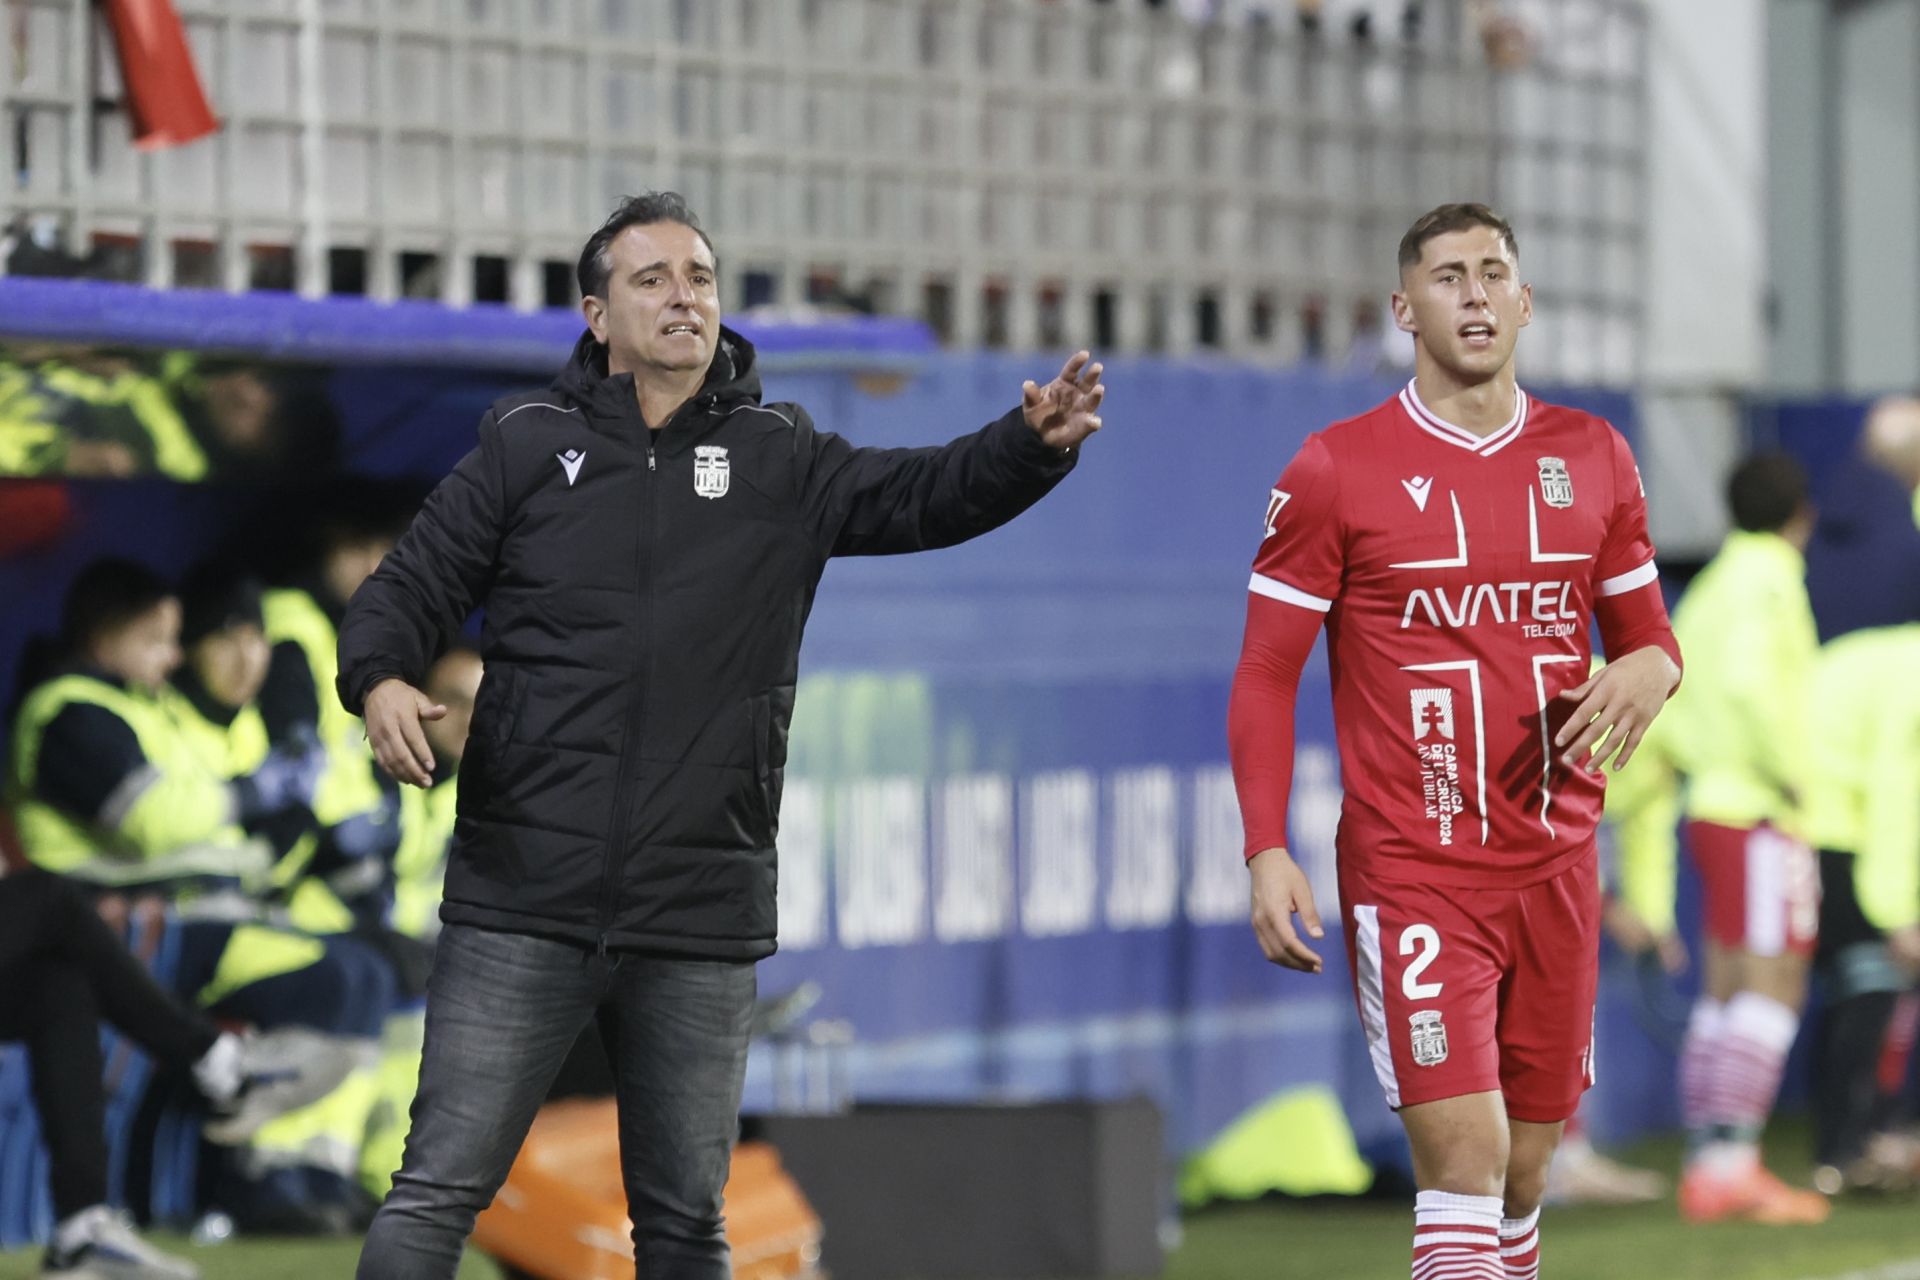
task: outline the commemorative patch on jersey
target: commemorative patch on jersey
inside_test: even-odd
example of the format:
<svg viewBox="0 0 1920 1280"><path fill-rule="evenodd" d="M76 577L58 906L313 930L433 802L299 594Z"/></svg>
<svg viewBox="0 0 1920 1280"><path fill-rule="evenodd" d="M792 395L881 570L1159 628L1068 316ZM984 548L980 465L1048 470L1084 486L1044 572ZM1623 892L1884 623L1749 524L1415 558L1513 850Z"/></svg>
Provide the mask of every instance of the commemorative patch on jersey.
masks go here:
<svg viewBox="0 0 1920 1280"><path fill-rule="evenodd" d="M730 490L730 467L727 447L703 445L695 448L694 489L696 495L710 499L719 499Z"/></svg>
<svg viewBox="0 0 1920 1280"><path fill-rule="evenodd" d="M1569 471L1563 458L1549 456L1538 458L1539 481L1543 499L1551 507L1561 509L1570 508L1573 504L1573 490Z"/></svg>
<svg viewBox="0 0 1920 1280"><path fill-rule="evenodd" d="M1434 1009L1423 1009L1413 1013L1410 1018L1411 1051L1414 1063L1421 1067L1433 1067L1446 1062L1449 1051L1447 1033L1441 1011Z"/></svg>

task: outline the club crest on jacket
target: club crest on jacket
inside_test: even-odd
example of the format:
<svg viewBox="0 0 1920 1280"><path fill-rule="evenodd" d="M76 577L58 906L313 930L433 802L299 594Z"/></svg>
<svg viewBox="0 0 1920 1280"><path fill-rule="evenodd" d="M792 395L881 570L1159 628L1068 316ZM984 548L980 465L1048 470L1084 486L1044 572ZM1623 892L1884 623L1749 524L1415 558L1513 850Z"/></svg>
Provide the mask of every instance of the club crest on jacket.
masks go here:
<svg viewBox="0 0 1920 1280"><path fill-rule="evenodd" d="M710 499L718 499L728 492L730 484L730 467L727 448L722 446L701 445L695 448L694 489L696 495Z"/></svg>

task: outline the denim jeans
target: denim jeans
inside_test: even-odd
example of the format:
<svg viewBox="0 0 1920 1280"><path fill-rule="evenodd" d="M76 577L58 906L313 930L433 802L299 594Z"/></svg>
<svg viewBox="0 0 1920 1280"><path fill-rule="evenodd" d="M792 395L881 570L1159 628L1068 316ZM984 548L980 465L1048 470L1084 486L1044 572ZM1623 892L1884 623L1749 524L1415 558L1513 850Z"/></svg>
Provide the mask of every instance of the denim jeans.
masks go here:
<svg viewBox="0 0 1920 1280"><path fill-rule="evenodd" d="M441 933L429 983L422 1069L401 1169L367 1236L357 1271L358 1280L452 1280L476 1217L492 1202L576 1037L596 1015L616 1079L623 1172L639 1280L723 1280L731 1273L721 1208L743 1081L756 981L753 963L688 959L636 953L599 953L576 944L451 924Z"/></svg>

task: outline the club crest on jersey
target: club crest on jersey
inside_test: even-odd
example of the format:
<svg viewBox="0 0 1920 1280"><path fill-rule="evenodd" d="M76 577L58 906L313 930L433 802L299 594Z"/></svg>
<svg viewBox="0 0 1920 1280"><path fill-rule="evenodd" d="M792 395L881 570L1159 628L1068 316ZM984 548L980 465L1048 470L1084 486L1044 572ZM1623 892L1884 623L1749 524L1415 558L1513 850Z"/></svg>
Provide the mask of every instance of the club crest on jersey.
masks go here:
<svg viewBox="0 0 1920 1280"><path fill-rule="evenodd" d="M1541 457L1537 459L1539 470L1539 481L1542 495L1548 506L1561 509L1573 506L1573 490L1569 471L1564 460L1558 457Z"/></svg>
<svg viewBox="0 0 1920 1280"><path fill-rule="evenodd" d="M1270 499L1265 518L1264 537L1270 537L1275 534L1278 515L1292 495L1285 491L1275 488L1270 491Z"/></svg>
<svg viewBox="0 0 1920 1280"><path fill-rule="evenodd" d="M1441 1011L1433 1009L1423 1009L1413 1013L1410 1018L1411 1052L1416 1066L1429 1067L1440 1065L1447 1060L1449 1049L1446 1029Z"/></svg>
<svg viewBox="0 0 1920 1280"><path fill-rule="evenodd" d="M1414 738L1417 743L1435 734L1447 740L1455 739L1455 724L1452 689L1447 688L1415 688L1410 693Z"/></svg>
<svg viewBox="0 0 1920 1280"><path fill-rule="evenodd" d="M720 446L701 445L695 448L694 489L696 495L710 499L719 499L730 490L730 466L727 448Z"/></svg>

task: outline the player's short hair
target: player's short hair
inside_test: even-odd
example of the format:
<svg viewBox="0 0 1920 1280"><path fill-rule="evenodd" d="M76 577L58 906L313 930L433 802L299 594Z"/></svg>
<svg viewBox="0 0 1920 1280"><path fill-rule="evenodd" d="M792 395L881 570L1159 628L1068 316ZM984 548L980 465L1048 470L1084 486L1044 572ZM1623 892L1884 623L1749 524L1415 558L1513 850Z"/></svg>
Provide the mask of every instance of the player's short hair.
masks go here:
<svg viewBox="0 0 1920 1280"><path fill-rule="evenodd" d="M1728 504L1736 527L1749 532L1777 532L1807 505L1809 485L1805 472L1794 458L1781 451L1764 451L1749 456L1734 469L1727 483Z"/></svg>
<svg viewBox="0 0 1920 1280"><path fill-rule="evenodd" d="M609 251L612 241L628 227L670 222L685 226L699 234L709 251L717 255L711 240L683 196L674 191L647 191L637 195L625 197L604 222L585 242L577 267L577 282L583 295L604 297L612 268Z"/></svg>
<svg viewBox="0 0 1920 1280"><path fill-rule="evenodd" d="M1398 252L1398 268L1403 272L1419 263L1425 243L1440 236L1483 226L1499 232L1510 254L1518 258L1517 238L1509 222L1489 206L1481 203L1468 202L1443 204L1429 211L1414 222L1400 241Z"/></svg>

